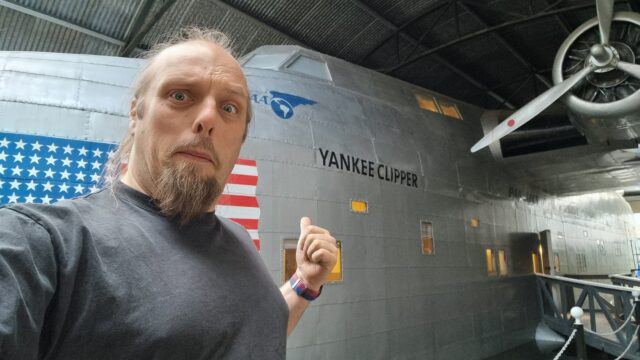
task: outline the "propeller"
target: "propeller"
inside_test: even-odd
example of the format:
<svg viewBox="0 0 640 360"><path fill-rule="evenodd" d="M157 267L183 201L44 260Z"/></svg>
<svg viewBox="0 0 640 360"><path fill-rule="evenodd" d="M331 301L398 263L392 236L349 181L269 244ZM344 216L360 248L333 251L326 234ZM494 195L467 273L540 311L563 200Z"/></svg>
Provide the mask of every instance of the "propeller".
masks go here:
<svg viewBox="0 0 640 360"><path fill-rule="evenodd" d="M557 100L595 69L593 65L584 68L572 76L544 92L526 105L511 115L508 120L501 123L487 134L471 148L471 152L476 152L492 143L509 134L525 124Z"/></svg>
<svg viewBox="0 0 640 360"><path fill-rule="evenodd" d="M614 0L596 0L597 10L597 14L600 32L600 44L604 45L609 43L611 25L613 14Z"/></svg>
<svg viewBox="0 0 640 360"><path fill-rule="evenodd" d="M592 45L588 50L589 54L583 68L538 96L530 102L510 116L507 120L502 122L488 133L470 149L472 154L509 134L525 124L539 114L569 91L593 71L606 72L616 68L631 75L640 80L640 65L621 61L615 50L609 44L611 24L613 17L614 0L596 0L598 21L600 33L600 43Z"/></svg>
<svg viewBox="0 0 640 360"><path fill-rule="evenodd" d="M617 63L616 67L620 70L625 72L638 79L640 79L640 64L634 64L621 61Z"/></svg>

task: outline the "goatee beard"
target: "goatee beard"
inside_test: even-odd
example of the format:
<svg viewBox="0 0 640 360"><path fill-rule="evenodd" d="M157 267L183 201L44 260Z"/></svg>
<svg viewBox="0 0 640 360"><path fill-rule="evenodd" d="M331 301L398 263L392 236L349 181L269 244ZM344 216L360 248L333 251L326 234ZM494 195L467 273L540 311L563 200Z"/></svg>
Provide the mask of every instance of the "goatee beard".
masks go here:
<svg viewBox="0 0 640 360"><path fill-rule="evenodd" d="M187 162L179 162L175 163L169 160L162 167L160 173L155 182L155 191L152 197L155 203L160 209L162 214L172 220L176 221L182 226L189 223L205 214L209 209L215 200L222 192L222 186L216 179L214 175L209 177L201 175L198 166Z"/></svg>

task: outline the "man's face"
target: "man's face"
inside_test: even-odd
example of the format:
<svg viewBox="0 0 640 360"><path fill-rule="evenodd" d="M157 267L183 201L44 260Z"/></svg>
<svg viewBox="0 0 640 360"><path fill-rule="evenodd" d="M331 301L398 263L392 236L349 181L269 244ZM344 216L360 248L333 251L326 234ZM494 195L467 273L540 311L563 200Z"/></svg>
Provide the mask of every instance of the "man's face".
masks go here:
<svg viewBox="0 0 640 360"><path fill-rule="evenodd" d="M246 120L248 108L248 92L244 75L239 65L232 56L213 44L201 41L194 41L168 48L159 54L151 66L153 77L142 97L141 111L137 116L134 110L136 103L132 104L130 127L134 135L134 143L125 180L131 177L141 190L151 196L164 212L163 202L170 209L165 212L171 217L180 216L183 223L213 208L213 202L220 193L238 157L246 127ZM186 212L198 212L194 216L188 215L186 221L182 214Z"/></svg>

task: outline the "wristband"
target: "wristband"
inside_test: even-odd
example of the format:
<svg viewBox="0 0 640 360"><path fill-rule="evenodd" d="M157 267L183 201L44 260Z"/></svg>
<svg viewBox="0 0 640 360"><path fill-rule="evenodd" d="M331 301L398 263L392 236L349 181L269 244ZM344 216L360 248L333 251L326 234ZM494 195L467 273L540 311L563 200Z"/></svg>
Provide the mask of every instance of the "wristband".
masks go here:
<svg viewBox="0 0 640 360"><path fill-rule="evenodd" d="M302 297L308 301L312 301L319 297L322 290L322 285L318 292L313 290L306 287L302 280L298 277L295 272L290 279L289 283L298 296Z"/></svg>

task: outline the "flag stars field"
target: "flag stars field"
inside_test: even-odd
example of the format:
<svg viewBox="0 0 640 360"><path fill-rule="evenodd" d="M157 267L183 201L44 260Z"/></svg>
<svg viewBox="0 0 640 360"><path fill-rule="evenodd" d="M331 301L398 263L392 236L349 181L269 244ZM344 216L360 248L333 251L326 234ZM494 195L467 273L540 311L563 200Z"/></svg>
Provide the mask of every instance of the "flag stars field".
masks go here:
<svg viewBox="0 0 640 360"><path fill-rule="evenodd" d="M99 185L104 164L107 159L104 155L113 153L116 145L107 143L73 140L24 134L17 134L0 132L0 204L27 202L49 204L67 198L83 195L100 190Z"/></svg>

